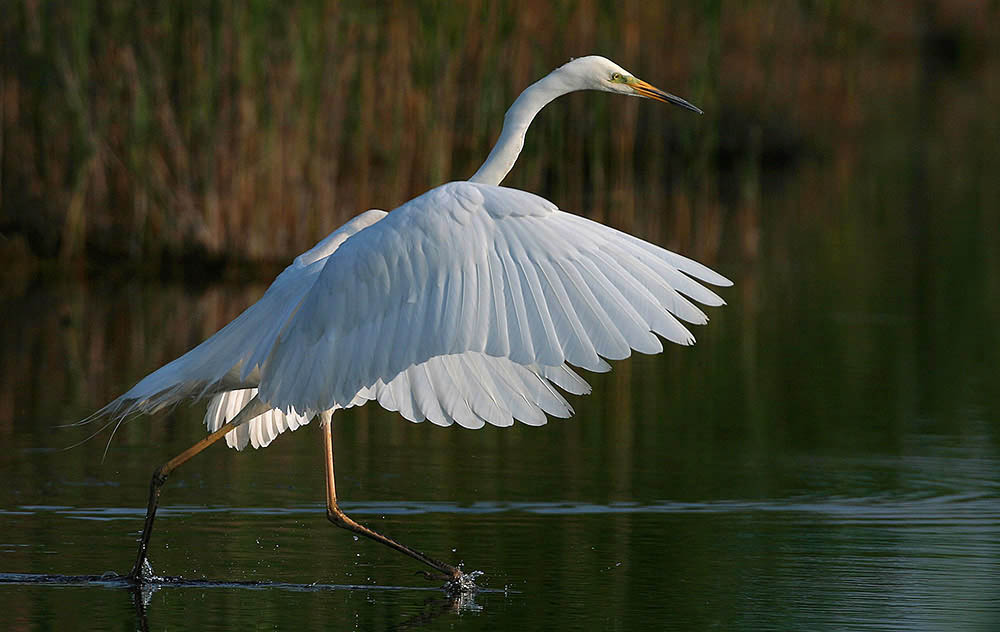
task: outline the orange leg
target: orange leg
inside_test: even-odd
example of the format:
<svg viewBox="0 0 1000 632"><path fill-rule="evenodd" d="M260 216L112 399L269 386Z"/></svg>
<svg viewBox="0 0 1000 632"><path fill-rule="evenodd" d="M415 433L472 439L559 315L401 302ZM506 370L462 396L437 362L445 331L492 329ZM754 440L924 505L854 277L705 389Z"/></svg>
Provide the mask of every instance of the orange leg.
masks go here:
<svg viewBox="0 0 1000 632"><path fill-rule="evenodd" d="M439 571L442 575L438 576L426 572L422 573L427 577L433 579L444 579L450 582L459 582L463 575L459 569L436 560L424 554L376 532L360 524L345 514L338 506L335 486L334 469L334 459L332 433L332 423L320 424L324 439L327 503L327 517L335 525L378 542L407 555Z"/></svg>

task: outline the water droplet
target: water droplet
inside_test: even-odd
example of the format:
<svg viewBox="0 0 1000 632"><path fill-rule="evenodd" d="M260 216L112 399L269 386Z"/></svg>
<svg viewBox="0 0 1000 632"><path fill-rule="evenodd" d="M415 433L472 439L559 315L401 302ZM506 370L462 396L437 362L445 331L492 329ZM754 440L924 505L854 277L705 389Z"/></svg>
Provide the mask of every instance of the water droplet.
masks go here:
<svg viewBox="0 0 1000 632"><path fill-rule="evenodd" d="M353 535L353 540L356 541L360 540L359 539L359 536L355 535L354 537Z"/></svg>

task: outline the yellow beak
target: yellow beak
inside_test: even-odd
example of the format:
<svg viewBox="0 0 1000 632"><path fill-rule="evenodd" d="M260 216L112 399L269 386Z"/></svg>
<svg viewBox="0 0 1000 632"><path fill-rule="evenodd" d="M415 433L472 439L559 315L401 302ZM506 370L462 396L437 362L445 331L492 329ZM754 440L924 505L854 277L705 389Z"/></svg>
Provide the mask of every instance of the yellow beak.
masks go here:
<svg viewBox="0 0 1000 632"><path fill-rule="evenodd" d="M635 81L628 84L636 93L637 95L655 100L680 106L698 113L703 114L702 110L684 99L661 90L644 81L636 79Z"/></svg>

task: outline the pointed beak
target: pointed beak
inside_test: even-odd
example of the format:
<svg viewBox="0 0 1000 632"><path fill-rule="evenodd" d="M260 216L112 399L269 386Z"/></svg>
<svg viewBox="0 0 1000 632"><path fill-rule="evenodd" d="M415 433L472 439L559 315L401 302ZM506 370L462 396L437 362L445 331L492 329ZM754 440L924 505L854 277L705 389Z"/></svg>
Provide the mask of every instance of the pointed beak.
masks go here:
<svg viewBox="0 0 1000 632"><path fill-rule="evenodd" d="M669 93L663 91L642 80L635 80L635 83L628 83L637 95L666 103L677 105L693 111L699 114L704 114L702 110L684 99Z"/></svg>

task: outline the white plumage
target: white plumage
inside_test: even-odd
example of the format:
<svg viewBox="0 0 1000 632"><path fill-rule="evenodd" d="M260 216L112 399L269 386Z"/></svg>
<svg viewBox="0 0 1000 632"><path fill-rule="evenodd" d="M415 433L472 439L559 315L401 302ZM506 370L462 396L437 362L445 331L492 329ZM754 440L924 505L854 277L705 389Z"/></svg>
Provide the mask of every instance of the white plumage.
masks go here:
<svg viewBox="0 0 1000 632"><path fill-rule="evenodd" d="M509 110L499 143L472 180L441 185L391 211L369 210L350 221L298 258L278 276L262 298L216 334L184 355L151 374L95 414L119 417L152 412L184 400L211 397L205 421L210 432L222 426L256 395L272 409L228 433L227 444L238 449L266 447L277 435L308 423L314 416L374 400L412 421L477 428L484 425L543 424L547 414L566 418L574 412L556 387L575 394L589 393L589 386L569 366L606 372L606 359L621 360L635 351L656 354L663 349L659 337L686 346L695 341L683 323L704 324L708 318L694 303L719 306L724 301L702 284L731 285L727 279L694 261L588 219L560 211L554 204L531 193L497 186L513 164L531 118L549 101L580 86L582 69L610 77L600 89L690 104L646 85L604 58L586 58L569 63L527 89Z"/></svg>
<svg viewBox="0 0 1000 632"><path fill-rule="evenodd" d="M484 163L468 182L453 182L438 187L387 213L374 209L357 216L298 258L281 273L259 301L198 347L156 371L96 413L119 421L131 414L152 412L181 401L211 397L205 419L210 435L157 468L152 475L146 515L135 563L125 579L136 586L159 581L148 561L149 544L162 486L169 474L222 437L235 449L266 447L280 434L320 418L325 457L326 516L333 524L399 551L434 569L452 593L474 591L477 572L467 574L358 523L338 506L335 478L332 417L336 410L374 401L412 421L477 428L487 425L544 424L548 415L569 417L573 410L558 389L582 395L591 388L570 366L603 372L610 368L605 359L625 359L634 350L653 354L663 350L659 337L686 346L695 341L683 323L704 324L708 318L692 301L715 307L724 301L700 283L729 286L729 281L701 264L595 222L562 211L537 195L498 186L515 162L532 119L549 101L574 90L589 89L650 98L701 111L689 103L643 82L603 57L584 57L565 64L525 90L507 112L499 140Z"/></svg>

